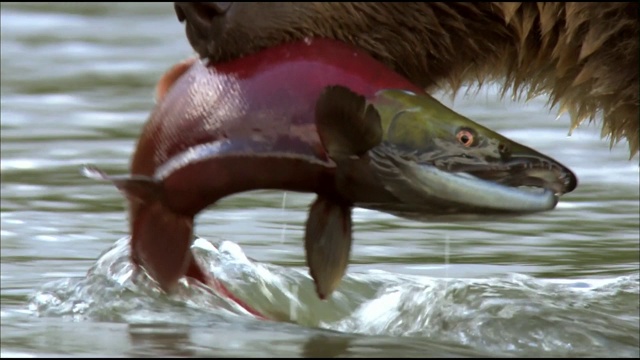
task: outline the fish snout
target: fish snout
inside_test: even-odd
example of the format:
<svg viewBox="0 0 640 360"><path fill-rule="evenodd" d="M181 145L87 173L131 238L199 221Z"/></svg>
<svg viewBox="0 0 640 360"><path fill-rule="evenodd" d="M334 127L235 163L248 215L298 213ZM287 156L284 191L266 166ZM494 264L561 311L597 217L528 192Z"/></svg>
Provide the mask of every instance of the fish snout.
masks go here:
<svg viewBox="0 0 640 360"><path fill-rule="evenodd" d="M577 176L570 169L563 165L557 162L552 162L550 166L555 173L556 174L558 183L562 185L559 192L560 195L565 194L571 192L576 188L578 183Z"/></svg>
<svg viewBox="0 0 640 360"><path fill-rule="evenodd" d="M568 168L555 160L545 157L512 156L507 163L510 175L509 177L511 185L520 186L531 186L545 188L552 190L558 196L568 193L574 190L577 186L578 181L576 175Z"/></svg>

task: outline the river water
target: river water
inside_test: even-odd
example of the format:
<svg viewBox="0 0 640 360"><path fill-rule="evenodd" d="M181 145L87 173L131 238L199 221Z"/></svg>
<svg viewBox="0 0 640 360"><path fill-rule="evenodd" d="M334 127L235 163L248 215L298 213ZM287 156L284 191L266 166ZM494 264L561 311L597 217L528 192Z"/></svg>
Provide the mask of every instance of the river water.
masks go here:
<svg viewBox="0 0 640 360"><path fill-rule="evenodd" d="M484 220L416 222L358 208L354 213L354 246L347 276L329 302L317 300L305 265L301 234L312 195L263 190L228 197L198 217L196 231L200 237L194 246L198 257L239 296L261 311L277 314L284 322L258 321L194 284L183 283L178 293L167 297L145 278L132 278L127 257L127 223L124 198L110 185L83 178L79 171L83 164L94 164L113 174L126 173L133 146L152 106L155 81L174 63L193 54L171 4L79 3L20 4L2 3L1 24L1 349L1 356L329 356L358 357L517 356L639 356L639 158L629 161L626 142L613 147L599 137L599 126L583 126L567 137L569 120L546 109L544 96L525 103L499 99L496 88L486 87L476 94L459 94L454 101L440 93L439 98L457 111L513 139L548 154L574 170L580 181L577 190L563 197L556 210L517 218Z"/></svg>

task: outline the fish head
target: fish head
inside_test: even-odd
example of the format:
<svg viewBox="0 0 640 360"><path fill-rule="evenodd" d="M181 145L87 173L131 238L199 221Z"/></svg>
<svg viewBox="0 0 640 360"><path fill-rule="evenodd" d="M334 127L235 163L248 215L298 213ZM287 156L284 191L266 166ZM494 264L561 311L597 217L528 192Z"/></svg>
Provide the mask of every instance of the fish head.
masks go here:
<svg viewBox="0 0 640 360"><path fill-rule="evenodd" d="M387 167L386 179L408 177L403 186L411 186L413 192L419 191L443 202L450 202L462 208L466 205L473 205L474 213L483 208L525 212L547 210L555 207L558 197L574 190L577 185L577 178L571 170L552 158L503 136L451 110L427 94L417 94L402 90L380 90L372 101L380 114L383 136L381 145L373 150L374 163L384 157L395 164ZM400 182L389 181L392 192L402 193ZM408 200L413 196L406 193L402 196Z"/></svg>

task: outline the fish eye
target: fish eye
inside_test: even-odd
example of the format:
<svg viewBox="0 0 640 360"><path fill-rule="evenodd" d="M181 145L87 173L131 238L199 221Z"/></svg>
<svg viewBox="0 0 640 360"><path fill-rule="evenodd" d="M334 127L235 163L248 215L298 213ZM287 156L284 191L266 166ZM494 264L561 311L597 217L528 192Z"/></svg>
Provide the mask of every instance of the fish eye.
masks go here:
<svg viewBox="0 0 640 360"><path fill-rule="evenodd" d="M474 136L471 130L466 128L461 128L463 129L459 129L456 135L457 140L464 146L467 147L474 145Z"/></svg>

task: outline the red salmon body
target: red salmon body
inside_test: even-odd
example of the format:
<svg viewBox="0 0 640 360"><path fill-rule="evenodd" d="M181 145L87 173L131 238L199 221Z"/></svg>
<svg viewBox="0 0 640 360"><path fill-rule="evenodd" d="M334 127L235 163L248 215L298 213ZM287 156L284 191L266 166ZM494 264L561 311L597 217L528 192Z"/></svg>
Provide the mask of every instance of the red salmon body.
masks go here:
<svg viewBox="0 0 640 360"><path fill-rule="evenodd" d="M399 88L420 92L418 88L365 53L335 41L317 39L307 42L299 42L268 49L257 54L231 62L207 67L198 60L175 82L153 112L141 135L132 163L131 172L135 175L161 176L165 181L165 187L181 197L174 205L179 212L197 212L226 193L216 193L223 190L233 193L254 188L255 167L264 166L259 158L261 153L280 154L287 161L279 171L279 163L271 164L273 180L269 181L269 174L259 173L261 188L276 188L305 191L317 191L319 186L315 166L332 166L320 142L314 123L314 110L315 102L322 90L329 85L342 85L364 96L371 96L380 89ZM221 163L214 168L207 167L206 175L199 166L191 170L184 167L186 163L206 161L207 148L201 146L196 154L193 147L210 143L209 151L215 151L215 146L225 146L225 139L234 139L236 149L228 149L229 156L242 157L244 171L231 163L227 163L219 156L212 160ZM190 190L209 188L204 184L216 181L216 188L196 193ZM292 155L302 160L298 166L289 163ZM186 193L191 193L199 199L185 199ZM298 180L291 172L304 177ZM179 166L181 173L172 175ZM228 174L229 171L241 171L237 174ZM168 164L173 157L173 166Z"/></svg>
<svg viewBox="0 0 640 360"><path fill-rule="evenodd" d="M328 156L319 138L314 120L314 112L317 99L326 86L342 85L366 97L373 96L380 89L397 88L420 92L419 88L361 51L332 40L316 39L279 46L232 62L207 66L199 61L191 60L177 65L165 75L158 85L159 102L144 127L132 159L131 170L132 181L115 184L128 195L132 239L131 244L133 263L142 266L166 290L171 289L183 275L190 276L228 293L223 286L207 275L193 259L190 249L193 236L193 218L199 212L224 196L253 189L277 189L318 193L326 198L341 199L335 180L335 164ZM142 177L153 179L146 183L135 180ZM343 228L350 231L350 218ZM343 207L345 214L339 215L345 218L349 208ZM356 186L364 192L367 186Z"/></svg>
<svg viewBox="0 0 640 360"><path fill-rule="evenodd" d="M144 127L132 160L130 177L109 177L98 171L90 171L90 175L112 181L129 199L132 262L144 269L165 291L170 291L183 276L194 278L210 286L258 316L260 312L239 301L219 282L203 271L191 253L194 219L199 212L223 197L250 190L275 189L318 194L305 224L305 248L307 264L319 297L324 299L336 289L348 266L352 239L352 207L359 206L409 217L447 213L520 213L550 210L557 204L557 197L576 188L577 180L570 170L546 156L501 136L448 109L410 82L361 51L332 40L315 39L277 46L231 62L206 66L194 58L178 64L163 76L157 87L158 103ZM516 189L520 185L544 188L542 192L534 193ZM467 172L472 177L458 176L457 171Z"/></svg>

